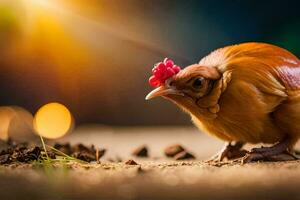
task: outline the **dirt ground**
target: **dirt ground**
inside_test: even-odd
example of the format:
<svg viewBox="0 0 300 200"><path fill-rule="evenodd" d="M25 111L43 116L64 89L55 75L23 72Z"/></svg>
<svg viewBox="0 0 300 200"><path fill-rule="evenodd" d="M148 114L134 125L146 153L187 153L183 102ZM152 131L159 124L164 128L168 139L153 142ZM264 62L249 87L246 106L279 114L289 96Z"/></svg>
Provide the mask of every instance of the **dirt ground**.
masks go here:
<svg viewBox="0 0 300 200"><path fill-rule="evenodd" d="M93 144L107 149L107 154L102 158L101 163L83 164L74 163L70 164L39 167L31 164L24 165L0 166L0 199L103 199L236 199L300 199L300 161L253 163L243 165L239 163L227 163L215 166L207 164L202 161L221 147L222 143L219 141L199 133L196 129L175 127L156 128L107 128L92 127L77 129L74 134L60 140L60 142L69 141L76 143ZM180 143L195 155L197 159L186 161L175 161L164 157L163 150L166 146L175 143ZM130 155L134 148L145 143L150 151L150 157L142 159ZM138 164L133 166L124 163L129 159L134 159ZM112 163L108 160L117 160Z"/></svg>

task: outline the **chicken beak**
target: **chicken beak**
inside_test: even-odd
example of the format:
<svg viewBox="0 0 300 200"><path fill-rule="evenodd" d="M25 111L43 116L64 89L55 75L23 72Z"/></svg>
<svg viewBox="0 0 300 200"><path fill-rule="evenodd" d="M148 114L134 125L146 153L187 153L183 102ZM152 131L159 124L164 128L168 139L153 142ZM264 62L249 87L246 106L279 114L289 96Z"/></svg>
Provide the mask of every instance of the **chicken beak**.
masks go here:
<svg viewBox="0 0 300 200"><path fill-rule="evenodd" d="M149 100L156 97L163 96L171 94L175 95L184 96L184 94L176 89L177 88L172 88L164 86L161 86L151 91L145 98L147 100Z"/></svg>

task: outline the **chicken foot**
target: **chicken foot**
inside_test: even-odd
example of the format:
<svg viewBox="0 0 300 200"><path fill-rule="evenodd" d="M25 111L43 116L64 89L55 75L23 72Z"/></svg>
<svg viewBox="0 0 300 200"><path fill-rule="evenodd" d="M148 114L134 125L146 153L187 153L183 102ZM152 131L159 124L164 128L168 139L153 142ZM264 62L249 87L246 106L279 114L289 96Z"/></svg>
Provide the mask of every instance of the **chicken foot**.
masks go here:
<svg viewBox="0 0 300 200"><path fill-rule="evenodd" d="M290 151L289 147L290 143L290 139L288 138L284 138L283 140L274 145L270 147L269 147L254 148L242 158L242 162L245 163L249 163L249 162L262 160L263 161L279 161L286 160L286 158L284 159L278 157L278 158L275 157L283 154L289 157L289 160L297 160L298 158Z"/></svg>
<svg viewBox="0 0 300 200"><path fill-rule="evenodd" d="M243 142L238 141L236 142L229 142L225 143L224 147L222 148L220 152L219 152L211 158L205 162L218 162L222 161L226 158L229 160L233 159L240 158L246 155L247 151L242 149L245 143Z"/></svg>

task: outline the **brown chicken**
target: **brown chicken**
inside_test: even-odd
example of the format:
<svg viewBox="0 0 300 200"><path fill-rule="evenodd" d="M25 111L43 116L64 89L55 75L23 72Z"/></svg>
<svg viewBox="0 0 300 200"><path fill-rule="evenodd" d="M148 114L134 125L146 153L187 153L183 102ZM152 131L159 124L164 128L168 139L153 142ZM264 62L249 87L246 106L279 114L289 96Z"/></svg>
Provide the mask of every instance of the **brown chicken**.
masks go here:
<svg viewBox="0 0 300 200"><path fill-rule="evenodd" d="M293 158L293 148L300 136L300 62L298 58L286 50L273 45L255 42L229 46L214 51L204 58L197 64L190 65L172 76L159 86L147 95L146 100L159 96L161 96L171 101L190 114L193 122L200 129L222 140L227 141L225 148L212 159L220 161L227 157L229 159L243 156L243 161L247 162L259 160L267 160L283 154L289 155ZM272 144L272 146L255 148L248 152L242 149L244 143L261 143Z"/></svg>

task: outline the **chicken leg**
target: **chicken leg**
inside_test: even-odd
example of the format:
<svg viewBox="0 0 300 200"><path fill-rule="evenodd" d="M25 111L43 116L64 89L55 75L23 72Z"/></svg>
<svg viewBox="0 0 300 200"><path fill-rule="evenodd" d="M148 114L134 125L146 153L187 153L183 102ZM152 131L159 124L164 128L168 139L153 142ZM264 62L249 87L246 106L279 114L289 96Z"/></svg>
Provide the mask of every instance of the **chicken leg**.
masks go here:
<svg viewBox="0 0 300 200"><path fill-rule="evenodd" d="M224 158L227 158L228 160L233 159L239 158L245 156L247 152L247 151L242 149L245 143L243 142L238 141L236 142L229 142L225 143L224 147L222 148L220 152L219 152L206 162L219 162L224 160Z"/></svg>
<svg viewBox="0 0 300 200"><path fill-rule="evenodd" d="M290 144L290 139L288 138L284 138L283 140L274 145L270 147L253 148L250 152L245 155L242 160L243 163L249 163L249 162L262 160L267 161L271 160L274 161L282 161L282 159L274 157L283 154L284 154L290 158L289 160L297 160L298 158L290 152L289 146Z"/></svg>

